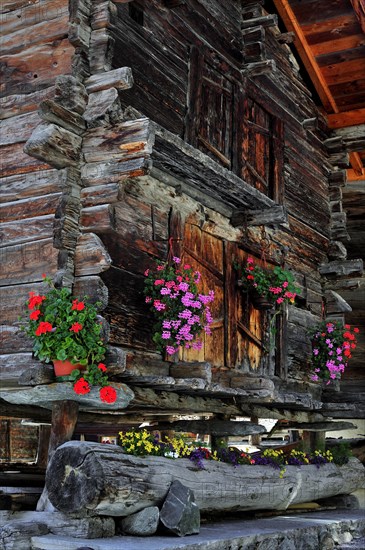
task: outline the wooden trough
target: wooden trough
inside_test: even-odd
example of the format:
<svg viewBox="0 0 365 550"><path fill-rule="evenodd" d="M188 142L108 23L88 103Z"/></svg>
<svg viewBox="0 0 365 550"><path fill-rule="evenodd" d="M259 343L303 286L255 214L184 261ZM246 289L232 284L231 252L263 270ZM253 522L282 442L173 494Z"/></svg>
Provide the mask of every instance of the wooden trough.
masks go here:
<svg viewBox="0 0 365 550"><path fill-rule="evenodd" d="M205 461L205 470L200 470L188 459L171 459L163 457L137 457L125 454L120 447L88 442L71 441L60 446L55 452L47 470L46 483L49 500L61 512L80 513L91 511L99 515L127 516L149 506L161 505L172 482L176 479L194 491L196 502L202 512L215 511L285 510L290 504L302 503L342 494L348 494L365 486L365 468L357 459L351 458L348 464L339 467L334 464L297 466L287 466L282 479L279 470L269 466L241 465L236 467L221 462Z"/></svg>

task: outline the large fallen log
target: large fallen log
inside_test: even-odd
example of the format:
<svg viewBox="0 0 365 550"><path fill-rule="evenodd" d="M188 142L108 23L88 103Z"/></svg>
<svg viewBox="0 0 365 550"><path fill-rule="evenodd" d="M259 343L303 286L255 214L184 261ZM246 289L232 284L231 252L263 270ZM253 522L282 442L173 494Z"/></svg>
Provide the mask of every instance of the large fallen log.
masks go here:
<svg viewBox="0 0 365 550"><path fill-rule="evenodd" d="M47 470L46 483L49 499L55 508L63 512L83 513L88 510L99 515L127 516L149 506L161 505L172 482L177 479L194 491L196 502L202 512L213 511L273 509L284 510L291 504L306 502L341 494L348 494L365 485L364 466L353 457L346 466L328 464L318 467L314 465L287 466L282 479L278 470L269 466L241 465L237 467L216 461L205 461L205 470L198 469L189 459L170 459L162 457L137 457L125 454L120 447L87 442L70 441L59 447L55 452Z"/></svg>

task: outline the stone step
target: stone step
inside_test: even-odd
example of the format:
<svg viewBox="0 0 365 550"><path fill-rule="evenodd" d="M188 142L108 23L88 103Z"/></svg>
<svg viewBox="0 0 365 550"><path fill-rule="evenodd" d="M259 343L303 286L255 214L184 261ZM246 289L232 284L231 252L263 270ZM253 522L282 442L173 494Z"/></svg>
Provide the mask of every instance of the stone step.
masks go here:
<svg viewBox="0 0 365 550"><path fill-rule="evenodd" d="M42 536L35 536L31 538L32 545L30 550L78 550L83 547L95 550L197 550L209 547L209 550L228 550L232 548L256 548L264 545L271 550L281 550L295 548L314 548L329 549L335 546L339 548L365 536L365 523L364 510L342 510L322 511L290 516L288 511L285 516L260 519L245 519L215 522L203 525L199 535L192 535L185 537L157 536L149 537L116 536L111 538L99 539L76 539L68 537L50 535Z"/></svg>

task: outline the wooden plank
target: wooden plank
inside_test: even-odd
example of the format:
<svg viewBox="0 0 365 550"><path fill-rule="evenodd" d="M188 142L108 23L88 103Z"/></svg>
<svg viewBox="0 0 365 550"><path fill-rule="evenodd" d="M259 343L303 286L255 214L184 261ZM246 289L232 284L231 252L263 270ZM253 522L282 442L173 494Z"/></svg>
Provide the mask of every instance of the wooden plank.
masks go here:
<svg viewBox="0 0 365 550"><path fill-rule="evenodd" d="M97 162L84 164L81 168L81 175L84 185L93 186L98 186L109 183L116 182L121 182L131 177L143 176L149 172L151 167L151 161L143 157L138 157L120 162Z"/></svg>
<svg viewBox="0 0 365 550"><path fill-rule="evenodd" d="M302 30L306 37L309 45L316 44L319 42L328 41L335 32L336 34L336 39L351 35L358 34L360 30L359 25L352 11L345 15L340 15L334 18L315 22L317 23L302 26Z"/></svg>
<svg viewBox="0 0 365 550"><path fill-rule="evenodd" d="M0 201L1 203L17 201L33 197L57 193L60 193L62 189L62 179L63 173L57 170L50 169L26 174L22 174L1 178L0 183Z"/></svg>
<svg viewBox="0 0 365 550"><path fill-rule="evenodd" d="M365 181L365 173L361 174L358 174L354 169L351 169L347 170L347 178L348 182L352 182L361 181L359 182Z"/></svg>
<svg viewBox="0 0 365 550"><path fill-rule="evenodd" d="M363 58L365 54L365 44L356 48L353 48L349 50L334 52L317 56L316 59L319 66L321 68L337 64L342 64L348 62L348 61L359 60Z"/></svg>
<svg viewBox="0 0 365 550"><path fill-rule="evenodd" d="M58 41L64 39L68 34L69 15L67 6L63 1L63 6L59 6L57 17L49 19L47 14L45 19L32 25L29 22L27 26L28 27L5 34L1 37L2 55L13 55L25 49L25 47L30 48L43 43L48 43Z"/></svg>
<svg viewBox="0 0 365 550"><path fill-rule="evenodd" d="M82 209L80 220L80 225L81 229L85 231L89 231L99 233L110 230L115 228L115 211L112 205L105 204L92 207Z"/></svg>
<svg viewBox="0 0 365 550"><path fill-rule="evenodd" d="M254 434L261 434L266 433L266 429L263 425L259 425L248 421L235 421L215 419L209 420L191 420L171 422L158 422L158 429L165 430L172 430L176 432L180 432L200 434L200 435L207 434L218 436L222 436L227 435L231 436L238 435L244 436ZM151 426L147 429L156 429L156 426Z"/></svg>
<svg viewBox="0 0 365 550"><path fill-rule="evenodd" d="M154 134L153 127L149 119L145 118L139 119L123 122L110 128L96 128L89 130L83 141L83 146L82 150L86 162L104 162L113 160L118 161L138 157L151 155L152 147L154 143Z"/></svg>
<svg viewBox="0 0 365 550"><path fill-rule="evenodd" d="M85 121L80 114L64 107L57 102L49 99L48 99L41 102L38 111L38 113L42 120L55 124L69 131L78 135L82 135L86 129Z"/></svg>
<svg viewBox="0 0 365 550"><path fill-rule="evenodd" d="M0 286L4 286L31 282L41 280L41 274L46 273L55 272L57 268L58 249L53 248L53 239L44 239L23 244L11 246L0 249L2 269L0 276Z"/></svg>
<svg viewBox="0 0 365 550"><path fill-rule="evenodd" d="M1 35L7 35L23 29L28 29L46 20L51 21L60 17L63 13L68 11L68 4L63 0L42 0L42 2L34 1L26 1L16 0L7 2L9 4L9 9L4 12L2 16L2 27ZM2 9L6 3L6 2L2 2Z"/></svg>
<svg viewBox="0 0 365 550"><path fill-rule="evenodd" d="M43 239L53 237L54 218L54 214L50 215L47 215L7 222L0 224L0 241L3 246L16 245L22 243L31 242L37 239Z"/></svg>
<svg viewBox="0 0 365 550"><path fill-rule="evenodd" d="M365 167L359 153L355 152L351 152L350 154L349 152L349 157L350 163L352 167L356 174L361 176L365 176Z"/></svg>
<svg viewBox="0 0 365 550"><path fill-rule="evenodd" d="M14 116L3 121L1 125L2 126L0 136L0 146L23 142L27 141L35 127L41 122L41 120L37 112L32 112L18 116Z"/></svg>
<svg viewBox="0 0 365 550"><path fill-rule="evenodd" d="M330 114L326 115L326 117L329 128L333 129L346 127L350 126L354 126L360 124L365 124L365 108L349 111L346 111L334 114Z"/></svg>
<svg viewBox="0 0 365 550"><path fill-rule="evenodd" d="M329 85L330 86L350 82L363 78L365 71L365 58L354 59L356 60L345 61L345 62L324 67L321 68L321 72L327 84L327 89Z"/></svg>
<svg viewBox="0 0 365 550"><path fill-rule="evenodd" d="M4 222L15 220L20 220L26 218L31 218L37 216L45 216L43 215L54 213L58 204L61 193L54 193L52 194L46 194L40 197L22 199L12 202L7 202L3 204L0 204L0 219Z"/></svg>
<svg viewBox="0 0 365 550"><path fill-rule="evenodd" d="M82 140L81 137L61 127L54 124L43 123L36 127L31 136L26 143L23 150L28 154L46 162L57 168L63 168L67 166L74 166L78 165Z"/></svg>
<svg viewBox="0 0 365 550"><path fill-rule="evenodd" d="M44 100L54 96L55 89L54 85L31 93L9 95L1 98L0 99L0 119L5 119L37 110L40 103Z"/></svg>
<svg viewBox="0 0 365 550"><path fill-rule="evenodd" d="M330 91L327 83L322 73L319 69L314 56L311 50L303 30L299 24L292 9L286 0L274 0L274 4L280 16L281 16L288 31L294 31L297 38L295 45L318 93L326 109L330 111L338 112L338 108Z"/></svg>
<svg viewBox="0 0 365 550"><path fill-rule="evenodd" d="M67 39L58 42L56 46L50 43L37 45L30 48L25 48L19 53L13 55L3 56L0 76L4 84L1 93L1 97L13 94L25 94L35 92L41 87L45 87L53 85L55 79L58 75L71 73L72 67L71 62L74 49ZM6 74L12 74L12 78L8 79Z"/></svg>
<svg viewBox="0 0 365 550"><path fill-rule="evenodd" d="M23 151L24 145L23 143L17 143L15 144L7 145L0 148L0 160L3 177L24 174L31 172L47 170L51 168L51 166L45 162L42 162L32 157Z"/></svg>
<svg viewBox="0 0 365 550"><path fill-rule="evenodd" d="M348 36L341 38L336 38L324 42L320 42L315 44L311 44L311 50L315 57L324 54L349 50L365 45L365 37L363 33L359 33L354 35Z"/></svg>
<svg viewBox="0 0 365 550"><path fill-rule="evenodd" d="M357 18L360 24L363 33L365 33L365 5L363 0L350 0L354 10Z"/></svg>

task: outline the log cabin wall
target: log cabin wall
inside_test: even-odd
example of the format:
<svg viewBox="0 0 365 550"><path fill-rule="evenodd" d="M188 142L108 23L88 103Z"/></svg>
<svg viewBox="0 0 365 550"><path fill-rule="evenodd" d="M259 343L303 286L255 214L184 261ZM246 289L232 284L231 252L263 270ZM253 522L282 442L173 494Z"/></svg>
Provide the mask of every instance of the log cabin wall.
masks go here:
<svg viewBox="0 0 365 550"><path fill-rule="evenodd" d="M185 244L181 249L189 249L189 239L197 243L205 240L214 251L212 258L222 275L208 276L210 282L231 307L217 313L212 349L215 354L185 354L186 359L208 360L216 367L233 367L272 375L279 372L285 377L302 379L309 348L306 330L322 313L322 290L317 265L327 261L327 250L331 239L328 180L333 170L322 142L327 136L324 125L287 45L282 43L275 17L267 13L258 2L242 9L239 2L231 2L229 10L224 2L184 2L172 5L160 1L112 3L108 28L112 43L111 63L113 70L128 64L133 68L134 86L120 93L121 105L136 118L146 116L154 122L155 142L152 152L151 176L124 184L125 205L114 206L114 228L92 229L100 236L112 259L112 267L101 276L109 289L108 319L111 323L111 340L115 345L151 349L149 326L143 322L147 314L131 289L143 290L143 271L149 267L151 256L166 258L168 237L172 235L168 225L176 210L181 213L180 225L185 227ZM261 260L264 241L268 261L283 263L295 270L301 289L301 308L291 308L288 334L281 366L257 348L266 346L267 328L262 317L252 321L253 332L240 335L246 328L238 325L242 306L227 266L243 249L254 253ZM272 228L245 224L242 219L231 227L227 221L246 208L264 208L275 204L284 205L288 213L288 222ZM226 315L224 334L219 334L219 319ZM207 257L207 250L195 251L195 259ZM157 181L167 184L162 186L156 203ZM196 201L185 211L187 196ZM100 179L90 177L88 185L101 183ZM250 195L251 186L262 193ZM216 378L222 381L224 377L220 371ZM98 142L91 139L90 148ZM110 230L118 232L118 240ZM319 123L307 123L319 119Z"/></svg>
<svg viewBox="0 0 365 550"><path fill-rule="evenodd" d="M115 375L140 385L156 384L160 389L176 383L171 373L174 367L154 352L151 337L152 318L146 310L142 293L144 272L155 258L165 259L170 252L184 255L203 271L208 285L216 290L214 335L201 354L185 353L180 359L194 364L208 361L213 367L213 383L239 391L247 381L239 376L246 373L265 377L265 399L299 406L296 398L284 400L285 391L300 392L299 407L309 408L319 391L307 382L310 345L306 331L322 314L322 291L319 265L327 262L331 248L335 259L339 234L331 224L329 188L333 194L341 187L339 166L322 143L329 135L274 17L263 9L262 4L217 0L102 2L76 1L40 3L46 12L38 23L32 6L18 2L6 7L6 30L10 51L4 57L5 83L2 93L5 139L3 146L3 273L1 283L3 322L2 369L9 381L32 363L30 345L17 329L17 319L29 290L40 289L43 271L56 276L57 282L74 286L74 291L101 301L108 325L110 348L108 359ZM238 292L232 260L252 253L258 261L288 266L295 272L300 289L299 307L290 307L274 352L269 349L268 315L254 312ZM191 382L180 385L188 394L194 387ZM31 45L25 53L19 42ZM212 381L207 374L202 389ZM40 31L32 33L30 22Z"/></svg>

